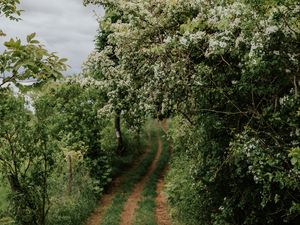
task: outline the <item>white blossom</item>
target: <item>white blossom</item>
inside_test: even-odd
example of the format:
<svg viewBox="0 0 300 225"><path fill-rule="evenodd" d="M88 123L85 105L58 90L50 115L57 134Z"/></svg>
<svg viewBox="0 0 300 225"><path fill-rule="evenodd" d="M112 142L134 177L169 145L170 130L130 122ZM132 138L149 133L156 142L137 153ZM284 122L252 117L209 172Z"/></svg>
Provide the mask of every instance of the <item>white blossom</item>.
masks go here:
<svg viewBox="0 0 300 225"><path fill-rule="evenodd" d="M280 29L276 26L270 26L266 28L266 34L270 35L271 34L276 32Z"/></svg>

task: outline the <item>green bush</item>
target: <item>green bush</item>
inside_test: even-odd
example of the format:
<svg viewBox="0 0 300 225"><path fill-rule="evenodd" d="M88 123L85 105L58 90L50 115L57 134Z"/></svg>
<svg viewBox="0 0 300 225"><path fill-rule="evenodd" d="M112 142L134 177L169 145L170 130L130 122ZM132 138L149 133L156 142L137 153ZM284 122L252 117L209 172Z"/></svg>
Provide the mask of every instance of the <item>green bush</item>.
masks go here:
<svg viewBox="0 0 300 225"><path fill-rule="evenodd" d="M89 174L89 170L88 165L83 158L72 156L72 180L68 180L70 179L68 164L66 158L56 158L58 165L49 180L49 187L50 185L49 195L51 204L48 216L47 224L52 225L58 224L65 225L79 225L84 224L87 218L97 205L99 195L104 191L98 189L99 185L94 183L94 179Z"/></svg>
<svg viewBox="0 0 300 225"><path fill-rule="evenodd" d="M266 130L260 131L252 129L248 126L243 127L242 132L231 132L223 126L224 118L206 115L205 122L201 122L201 127L190 126L184 119L174 118L174 129L170 131L174 143L174 153L171 163L171 168L168 174L167 185L168 198L174 215L181 223L189 225L196 225L200 222L209 221L212 225L235 224L255 225L260 224L292 224L297 224L300 212L299 207L299 164L298 143L300 117L297 113L300 101L291 94L287 96L275 115L266 108L265 120L270 120L274 129L278 132L277 136Z"/></svg>

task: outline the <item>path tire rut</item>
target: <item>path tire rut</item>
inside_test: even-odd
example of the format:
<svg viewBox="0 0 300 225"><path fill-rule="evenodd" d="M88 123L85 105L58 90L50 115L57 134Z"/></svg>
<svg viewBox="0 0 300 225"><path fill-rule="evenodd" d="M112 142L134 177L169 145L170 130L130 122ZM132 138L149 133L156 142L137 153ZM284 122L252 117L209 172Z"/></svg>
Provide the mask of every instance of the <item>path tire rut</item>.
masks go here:
<svg viewBox="0 0 300 225"><path fill-rule="evenodd" d="M135 210L138 208L138 203L140 200L142 196L142 192L147 181L150 175L152 174L156 167L156 165L158 161L162 151L162 142L159 136L158 137L158 147L155 158L149 168L147 172L144 176L135 186L124 207L123 211L121 215L121 220L120 225L131 225L133 221L134 217Z"/></svg>
<svg viewBox="0 0 300 225"><path fill-rule="evenodd" d="M126 174L126 173L122 175L113 180L111 185L107 192L103 194L99 202L98 206L90 216L85 224L86 225L99 225L103 219L107 210L109 207L111 203L113 198L118 190L118 189L120 185L123 181ZM128 172L136 169L140 163L141 163L145 156L149 153L151 145L149 144L146 149L144 153L136 160L132 166L128 171Z"/></svg>

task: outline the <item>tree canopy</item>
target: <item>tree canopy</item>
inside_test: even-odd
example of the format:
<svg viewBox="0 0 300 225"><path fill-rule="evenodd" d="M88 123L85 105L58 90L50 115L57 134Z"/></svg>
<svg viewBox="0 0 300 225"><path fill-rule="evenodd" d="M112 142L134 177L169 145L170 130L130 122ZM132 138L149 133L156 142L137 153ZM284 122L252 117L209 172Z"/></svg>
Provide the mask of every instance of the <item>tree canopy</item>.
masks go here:
<svg viewBox="0 0 300 225"><path fill-rule="evenodd" d="M100 22L100 28L97 40L98 46L85 65L90 74L100 74L106 81L114 84L108 93L112 105L117 105L112 99L120 99L115 93L119 90L126 90L126 101L117 103L123 104L122 110L129 105L134 113L149 114L162 118L173 116L180 118L172 134L174 139L175 157L185 157L188 170L179 175L175 172L183 166L180 161L174 164L174 173L169 182L169 197L180 219L187 224L293 224L299 217L299 172L296 159L299 152L299 106L300 8L299 1L257 1L241 0L237 1L179 0L159 1L121 0L117 1L107 0L92 1L86 0L85 3L100 4L105 7L106 14Z"/></svg>

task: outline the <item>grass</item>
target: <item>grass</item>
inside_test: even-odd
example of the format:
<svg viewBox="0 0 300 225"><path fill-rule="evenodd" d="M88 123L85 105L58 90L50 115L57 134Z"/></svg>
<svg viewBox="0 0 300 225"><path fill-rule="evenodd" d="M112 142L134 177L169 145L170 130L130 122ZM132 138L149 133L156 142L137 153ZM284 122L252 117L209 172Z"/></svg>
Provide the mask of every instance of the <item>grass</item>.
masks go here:
<svg viewBox="0 0 300 225"><path fill-rule="evenodd" d="M1 181L0 186L0 219L1 217L3 212L7 211L9 206L9 204L7 200L9 190L7 186L7 184L2 176L0 174L0 183Z"/></svg>
<svg viewBox="0 0 300 225"><path fill-rule="evenodd" d="M168 148L168 144L166 140L163 140L163 147L161 155L157 163L157 165L155 169L151 175L150 175L149 179L145 185L142 195L143 197L141 201L139 203L139 207L136 211L135 213L135 217L133 225L156 225L155 212L156 204L155 200L157 195L156 189L158 180L161 174L169 160L169 156L170 156Z"/></svg>
<svg viewBox="0 0 300 225"><path fill-rule="evenodd" d="M8 195L9 191L8 187L6 185L3 181L3 179L1 176L0 178L1 183L0 188L0 225L8 225L13 223L12 219L9 217L8 213L9 203L7 200Z"/></svg>
<svg viewBox="0 0 300 225"><path fill-rule="evenodd" d="M147 173L148 168L151 164L154 159L157 149L156 139L152 138L155 136L152 131L151 136L151 143L154 143L151 148L149 152L145 157L141 163L139 164L138 168L128 173L125 178L123 183L121 185L119 191L118 191L113 199L111 204L106 213L101 225L119 225L123 208L136 183Z"/></svg>
<svg viewBox="0 0 300 225"><path fill-rule="evenodd" d="M96 206L97 202L93 195L88 196L84 196L80 195L81 196L73 197L65 197L64 199L60 199L58 203L53 203L52 211L51 212L51 216L48 217L48 223L46 224L53 225L82 225L85 223L86 219L90 214Z"/></svg>

